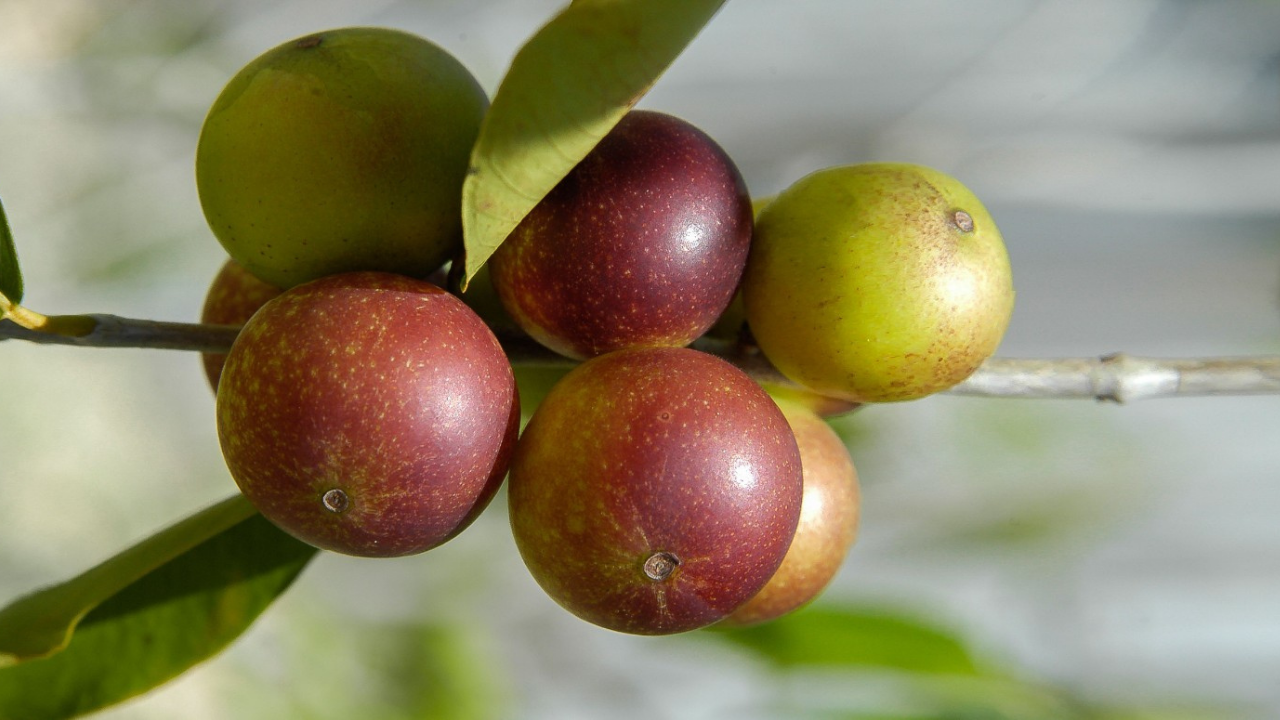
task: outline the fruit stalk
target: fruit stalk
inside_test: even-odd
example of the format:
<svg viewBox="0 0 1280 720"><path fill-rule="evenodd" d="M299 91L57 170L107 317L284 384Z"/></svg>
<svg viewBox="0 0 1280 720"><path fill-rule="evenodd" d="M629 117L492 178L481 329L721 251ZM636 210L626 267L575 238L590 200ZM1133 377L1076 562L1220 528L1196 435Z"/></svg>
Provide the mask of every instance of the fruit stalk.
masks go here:
<svg viewBox="0 0 1280 720"><path fill-rule="evenodd" d="M1117 353L1089 358L1026 359L994 358L987 360L970 378L945 392L952 395L1036 399L1091 399L1121 403L1164 397L1280 394L1280 355L1209 358L1149 358ZM61 318L85 318L94 322L92 331L76 336L27 329L9 320L0 320L0 340L17 339L38 343L87 347L161 349L225 353L238 333L238 327L145 320L102 314L51 317L51 321ZM781 385L795 385L781 376L760 353L748 351L735 343L702 338L692 346L731 361L754 378ZM495 332L514 365L570 366L577 363L543 348L520 334L499 331Z"/></svg>

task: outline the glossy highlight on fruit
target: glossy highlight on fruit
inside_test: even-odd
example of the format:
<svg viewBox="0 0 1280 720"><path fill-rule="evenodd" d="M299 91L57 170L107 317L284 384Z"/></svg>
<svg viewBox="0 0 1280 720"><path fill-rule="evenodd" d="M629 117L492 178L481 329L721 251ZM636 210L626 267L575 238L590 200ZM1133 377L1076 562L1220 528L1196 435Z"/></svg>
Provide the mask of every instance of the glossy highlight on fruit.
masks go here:
<svg viewBox="0 0 1280 720"><path fill-rule="evenodd" d="M533 339L561 354L578 360L629 347L685 346L704 333L728 306L741 277L751 238L751 203L739 171L725 152L706 134L683 120L654 111L632 111L538 204L503 243L489 261L493 284L506 311Z"/></svg>
<svg viewBox="0 0 1280 720"><path fill-rule="evenodd" d="M916 165L871 163L820 170L802 179L776 197L760 213L742 286L749 326L760 348L781 372L795 382L821 394L857 402L907 401L943 390L967 378L998 346L1012 314L1014 296L1009 261L999 230L981 202L957 180L938 171Z"/></svg>
<svg viewBox="0 0 1280 720"><path fill-rule="evenodd" d="M247 322L228 355L217 394L217 430L228 468L243 493L264 516L297 538L322 548L353 555L387 557L417 553L441 544L469 525L491 500L503 480L515 443L520 414L513 373L500 345L480 319L458 299L428 282L385 273L361 272L331 276L295 287L267 303Z"/></svg>
<svg viewBox="0 0 1280 720"><path fill-rule="evenodd" d="M582 363L556 384L528 423L512 462L509 484L509 511L517 548L534 578L553 599L583 619L617 631L641 634L667 634L697 629L722 619L761 589L781 563L799 520L802 485L799 451L785 417L765 392L741 371L715 356L684 348L649 348L616 351Z"/></svg>
<svg viewBox="0 0 1280 720"><path fill-rule="evenodd" d="M326 275L355 270L381 270L424 278L461 248L461 188L488 99L466 67L441 48L418 36L391 29L358 27L319 32L280 45L249 63L233 77L212 105L202 127L196 154L196 177L200 200L209 226L231 256L264 282L285 288Z"/></svg>

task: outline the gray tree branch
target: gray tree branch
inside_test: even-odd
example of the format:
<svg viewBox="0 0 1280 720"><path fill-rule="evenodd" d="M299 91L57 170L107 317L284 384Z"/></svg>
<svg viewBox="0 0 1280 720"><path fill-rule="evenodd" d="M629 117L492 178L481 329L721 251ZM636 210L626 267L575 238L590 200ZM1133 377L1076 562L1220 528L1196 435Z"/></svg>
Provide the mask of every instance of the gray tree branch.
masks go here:
<svg viewBox="0 0 1280 720"><path fill-rule="evenodd" d="M972 376L947 392L954 395L1011 398L1084 398L1121 403L1161 397L1280 394L1280 356L1257 356L1226 358L1170 359L1137 357L1120 353L1091 358L1036 359L991 358ZM238 327L138 320L111 315L88 315L94 329L83 335L67 335L29 330L7 320L0 320L0 340L17 339L38 343L93 347L163 349L225 353L238 333ZM732 342L702 339L693 346L731 361L758 379L777 384L792 385L758 352ZM572 365L574 361L559 356L517 333L497 333L513 364Z"/></svg>

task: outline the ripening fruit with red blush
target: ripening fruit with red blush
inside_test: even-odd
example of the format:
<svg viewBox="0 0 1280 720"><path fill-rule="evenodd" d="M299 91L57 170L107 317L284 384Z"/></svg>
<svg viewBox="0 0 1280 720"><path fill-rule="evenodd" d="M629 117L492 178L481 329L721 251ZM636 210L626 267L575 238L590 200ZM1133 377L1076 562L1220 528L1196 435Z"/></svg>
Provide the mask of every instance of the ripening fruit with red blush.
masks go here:
<svg viewBox="0 0 1280 720"><path fill-rule="evenodd" d="M243 493L262 514L291 535L321 548L352 555L390 557L417 553L439 545L465 529L492 499L504 477L515 442L520 413L514 378L503 349L483 321L453 295L425 281L385 273L361 272L330 276L295 287L264 305L246 324L230 350L217 393L217 429L228 468Z"/></svg>
<svg viewBox="0 0 1280 720"><path fill-rule="evenodd" d="M717 357L685 348L644 348L617 351L584 362L558 382L533 414L518 445L509 480L509 509L514 537L527 568L550 597L582 619L613 630L638 634L669 634L700 628L722 619L759 591L782 563L799 518L802 489L800 458L795 438L780 410L763 390L742 371Z"/></svg>

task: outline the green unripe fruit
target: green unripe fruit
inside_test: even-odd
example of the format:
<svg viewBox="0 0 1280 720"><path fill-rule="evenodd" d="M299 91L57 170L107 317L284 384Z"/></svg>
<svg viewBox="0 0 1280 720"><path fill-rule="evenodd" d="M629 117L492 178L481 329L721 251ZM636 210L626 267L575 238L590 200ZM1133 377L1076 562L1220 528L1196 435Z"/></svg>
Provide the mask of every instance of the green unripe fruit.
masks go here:
<svg viewBox="0 0 1280 720"><path fill-rule="evenodd" d="M996 224L978 199L957 180L930 168L903 164L868 164L825 169L801 179L761 210L742 287L748 321L759 347L781 372L794 381L821 394L857 402L910 400L943 390L967 378L997 348L1010 319L1014 297L1008 256Z"/></svg>
<svg viewBox="0 0 1280 720"><path fill-rule="evenodd" d="M469 70L441 48L415 35L382 28L348 28L313 34L276 47L251 62L232 78L210 109L201 132L196 157L196 177L201 203L210 227L232 257L260 279L284 289L325 275L354 270L382 270L424 278L461 247L461 188L488 100Z"/></svg>
<svg viewBox="0 0 1280 720"><path fill-rule="evenodd" d="M762 382L763 386L775 400L784 399L798 403L824 418L833 417L851 412L859 407L859 403L822 395L802 388ZM707 337L734 342L745 340L749 335L745 305L741 291L739 291L717 321L706 333ZM774 195L761 198L752 199L753 216L758 218L763 208L773 201Z"/></svg>

